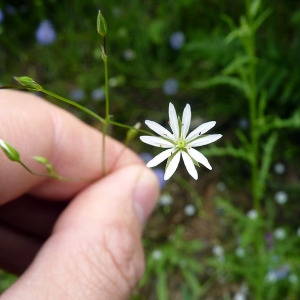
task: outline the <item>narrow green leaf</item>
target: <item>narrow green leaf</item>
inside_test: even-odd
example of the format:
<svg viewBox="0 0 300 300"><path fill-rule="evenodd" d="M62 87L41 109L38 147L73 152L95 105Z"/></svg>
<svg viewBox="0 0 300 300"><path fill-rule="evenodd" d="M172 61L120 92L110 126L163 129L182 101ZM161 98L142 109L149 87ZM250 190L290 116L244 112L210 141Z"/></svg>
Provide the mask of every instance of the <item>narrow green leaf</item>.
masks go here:
<svg viewBox="0 0 300 300"><path fill-rule="evenodd" d="M264 150L262 160L262 165L260 170L259 173L258 188L257 186L258 191L257 192L260 198L264 195L265 189L266 180L267 178L269 169L272 162L272 153L274 149L278 137L278 133L273 132L269 137L265 145L264 146Z"/></svg>
<svg viewBox="0 0 300 300"><path fill-rule="evenodd" d="M251 3L249 11L251 17L254 18L257 14L261 5L261 0L253 0Z"/></svg>
<svg viewBox="0 0 300 300"><path fill-rule="evenodd" d="M242 91L245 95L249 95L249 85L245 82L239 78L231 76L223 75L219 75L221 76L216 76L211 78L207 80L199 81L194 82L192 85L193 88L203 89L208 88L210 88L214 86L223 85L228 85Z"/></svg>

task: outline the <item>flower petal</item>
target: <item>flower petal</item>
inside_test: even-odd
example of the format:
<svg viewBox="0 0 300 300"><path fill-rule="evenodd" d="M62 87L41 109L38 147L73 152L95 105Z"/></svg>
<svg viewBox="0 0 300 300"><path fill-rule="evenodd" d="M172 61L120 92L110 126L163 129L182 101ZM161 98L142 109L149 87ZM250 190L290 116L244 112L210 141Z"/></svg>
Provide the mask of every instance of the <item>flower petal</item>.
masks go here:
<svg viewBox="0 0 300 300"><path fill-rule="evenodd" d="M204 137L200 137L200 138L193 141L188 144L188 146L195 147L206 145L211 143L214 142L222 137L222 135L220 134L213 134Z"/></svg>
<svg viewBox="0 0 300 300"><path fill-rule="evenodd" d="M171 148L175 146L170 142L164 139L159 137L149 136L140 136L141 141L142 141L147 144L158 147L165 148Z"/></svg>
<svg viewBox="0 0 300 300"><path fill-rule="evenodd" d="M147 120L146 119L145 123L148 127L158 134L162 136L169 137L167 138L174 139L174 137L172 133L165 128L159 124L153 121Z"/></svg>
<svg viewBox="0 0 300 300"><path fill-rule="evenodd" d="M177 168L180 160L180 151L178 151L170 162L166 169L166 171L164 176L164 180L167 180L173 175Z"/></svg>
<svg viewBox="0 0 300 300"><path fill-rule="evenodd" d="M193 159L202 164L207 168L211 170L212 168L209 162L205 156L200 152L192 148L187 149L188 152Z"/></svg>
<svg viewBox="0 0 300 300"><path fill-rule="evenodd" d="M179 129L178 120L175 108L173 104L171 103L169 103L169 118L170 126L173 132L175 139L178 139L179 137Z"/></svg>
<svg viewBox="0 0 300 300"><path fill-rule="evenodd" d="M147 167L152 167L156 166L162 162L166 159L171 156L172 152L172 149L168 149L166 150L165 150L156 156L151 160L147 163Z"/></svg>
<svg viewBox="0 0 300 300"><path fill-rule="evenodd" d="M191 119L191 108L189 104L187 104L183 112L182 119L181 137L184 138L186 137L189 130Z"/></svg>
<svg viewBox="0 0 300 300"><path fill-rule="evenodd" d="M194 164L191 158L186 152L182 152L182 157L187 170L190 175L196 180L198 179L198 174Z"/></svg>
<svg viewBox="0 0 300 300"><path fill-rule="evenodd" d="M187 136L186 141L188 141L200 136L201 135L205 134L208 131L213 127L214 127L216 123L215 121L211 121L202 124L195 129Z"/></svg>

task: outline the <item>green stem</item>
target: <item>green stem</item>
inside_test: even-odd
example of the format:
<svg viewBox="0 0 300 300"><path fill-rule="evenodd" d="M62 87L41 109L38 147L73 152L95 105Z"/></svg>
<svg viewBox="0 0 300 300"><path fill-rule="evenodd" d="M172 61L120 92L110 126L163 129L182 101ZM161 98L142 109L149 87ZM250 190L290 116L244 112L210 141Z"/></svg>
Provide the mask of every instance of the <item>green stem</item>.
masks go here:
<svg viewBox="0 0 300 300"><path fill-rule="evenodd" d="M155 135L153 133L146 130L144 130L132 127L132 126L120 123L115 121L109 120L109 124L117 126L122 128L131 129L138 131L138 132L153 136Z"/></svg>
<svg viewBox="0 0 300 300"><path fill-rule="evenodd" d="M108 125L110 121L109 99L109 95L108 76L108 65L107 61L108 59L106 53L106 41L104 36L103 41L103 46L102 51L103 51L102 55L104 63L105 83L106 106L105 119L104 126L103 124L103 129L102 134L103 132L102 141L102 149L103 147L102 156L102 173L104 176L106 172L105 161L105 146L107 130Z"/></svg>
<svg viewBox="0 0 300 300"><path fill-rule="evenodd" d="M105 119L101 117L92 111L81 105L73 101L56 94L47 90L43 89L42 88L41 92L71 105L77 108L78 108L102 123L105 124L105 123L114 125L123 128L129 129L133 129L141 133L143 133L149 135L153 135L153 133L145 130L135 128L129 125L124 124L114 121L110 120L110 118ZM106 110L106 114L108 112L109 115L109 110ZM108 88L106 92L107 94L108 92Z"/></svg>
<svg viewBox="0 0 300 300"><path fill-rule="evenodd" d="M43 89L40 91L43 92L43 93L53 97L64 102L69 104L73 106L78 108L91 116L102 123L104 123L105 125L106 120L102 118L98 115L92 111L81 105L73 101L56 94L47 90Z"/></svg>

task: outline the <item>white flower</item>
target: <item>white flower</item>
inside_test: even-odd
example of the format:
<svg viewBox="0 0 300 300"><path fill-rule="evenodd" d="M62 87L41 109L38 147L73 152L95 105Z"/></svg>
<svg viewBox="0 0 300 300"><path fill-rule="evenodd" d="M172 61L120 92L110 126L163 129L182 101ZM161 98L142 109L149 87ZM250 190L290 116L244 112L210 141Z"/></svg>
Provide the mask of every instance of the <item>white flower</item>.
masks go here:
<svg viewBox="0 0 300 300"><path fill-rule="evenodd" d="M203 136L202 135L215 126L216 122L212 121L204 123L188 134L191 120L191 109L188 103L183 111L182 120L177 115L174 105L170 102L169 107L169 123L172 133L168 130L157 123L153 121L146 120L145 122L147 126L155 132L160 135L160 137L148 136L141 136L140 139L145 143L162 148L169 148L156 156L146 164L149 167L153 167L159 164L168 158L165 171L164 180L168 180L173 175L177 168L181 157L181 155L187 170L192 177L196 180L198 179L198 174L195 165L199 166L198 162L202 164L206 167L211 170L212 168L207 159L203 154L193 148L212 143L223 136L220 134L215 134Z"/></svg>

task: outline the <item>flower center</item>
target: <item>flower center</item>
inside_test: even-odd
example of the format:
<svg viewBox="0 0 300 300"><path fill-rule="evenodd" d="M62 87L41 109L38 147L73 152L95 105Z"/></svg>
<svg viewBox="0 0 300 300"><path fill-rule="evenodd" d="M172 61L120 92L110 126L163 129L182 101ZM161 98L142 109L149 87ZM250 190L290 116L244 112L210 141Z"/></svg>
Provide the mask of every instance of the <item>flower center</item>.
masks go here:
<svg viewBox="0 0 300 300"><path fill-rule="evenodd" d="M178 140L176 145L178 149L182 149L186 147L186 143L185 140L180 139Z"/></svg>

